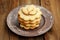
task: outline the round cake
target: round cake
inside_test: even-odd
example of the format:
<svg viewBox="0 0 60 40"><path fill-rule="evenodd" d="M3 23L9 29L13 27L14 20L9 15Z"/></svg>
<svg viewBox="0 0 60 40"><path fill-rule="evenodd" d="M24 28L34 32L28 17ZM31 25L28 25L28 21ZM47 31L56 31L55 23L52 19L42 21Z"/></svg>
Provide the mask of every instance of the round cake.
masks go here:
<svg viewBox="0 0 60 40"><path fill-rule="evenodd" d="M25 6L20 8L18 12L18 20L20 24L20 28L21 27L25 29L34 29L38 27L39 27L39 26L41 19L42 12L40 10L40 8L39 8L34 5L27 5Z"/></svg>

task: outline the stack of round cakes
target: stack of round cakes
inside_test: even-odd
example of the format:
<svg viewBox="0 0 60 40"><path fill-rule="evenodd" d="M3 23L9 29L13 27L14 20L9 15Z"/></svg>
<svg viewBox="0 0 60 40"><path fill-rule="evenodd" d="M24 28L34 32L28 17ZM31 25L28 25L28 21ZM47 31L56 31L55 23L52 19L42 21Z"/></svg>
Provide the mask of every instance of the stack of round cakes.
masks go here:
<svg viewBox="0 0 60 40"><path fill-rule="evenodd" d="M39 8L34 5L27 5L25 6L20 8L18 12L18 20L20 24L20 28L21 27L25 29L34 29L38 27L40 23L42 13L41 12Z"/></svg>

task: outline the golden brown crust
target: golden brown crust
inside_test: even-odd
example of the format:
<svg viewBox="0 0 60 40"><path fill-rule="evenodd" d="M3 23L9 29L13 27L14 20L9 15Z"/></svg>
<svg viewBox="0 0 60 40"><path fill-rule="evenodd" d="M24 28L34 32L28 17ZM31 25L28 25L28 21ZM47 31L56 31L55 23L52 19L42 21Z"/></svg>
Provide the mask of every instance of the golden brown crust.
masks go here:
<svg viewBox="0 0 60 40"><path fill-rule="evenodd" d="M38 27L39 27L39 25L31 26L32 27L26 26L25 26L21 24L20 26L25 29L34 29Z"/></svg>
<svg viewBox="0 0 60 40"><path fill-rule="evenodd" d="M29 25L34 26L40 24L38 23L33 24L29 24L19 23L27 27Z"/></svg>
<svg viewBox="0 0 60 40"><path fill-rule="evenodd" d="M27 24L30 23L28 24L40 23L40 19L36 18L38 19L34 20L30 21L31 20L26 21L19 17L18 16L18 21L21 23Z"/></svg>
<svg viewBox="0 0 60 40"><path fill-rule="evenodd" d="M23 14L27 16L30 16L28 15L32 16L36 14L35 12L35 14L31 14L29 11L28 14L27 14L22 11Z"/></svg>
<svg viewBox="0 0 60 40"><path fill-rule="evenodd" d="M31 16L36 14L36 10L35 6L31 5L32 6L22 7L20 11L24 13L22 14L28 15L26 16L30 15L31 15Z"/></svg>

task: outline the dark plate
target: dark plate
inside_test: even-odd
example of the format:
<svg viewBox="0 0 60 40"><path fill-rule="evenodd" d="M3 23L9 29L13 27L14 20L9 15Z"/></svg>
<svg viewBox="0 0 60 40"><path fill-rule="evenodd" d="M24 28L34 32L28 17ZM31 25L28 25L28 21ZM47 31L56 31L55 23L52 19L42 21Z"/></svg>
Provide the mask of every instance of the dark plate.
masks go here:
<svg viewBox="0 0 60 40"><path fill-rule="evenodd" d="M19 11L20 6L12 10L9 14L7 18L7 24L10 30L19 35L28 37L32 37L44 34L45 33L50 29L51 29L51 28L53 24L53 17L49 11L43 7L40 6L40 9L42 12L43 13L41 22L39 27L35 29L31 30L25 30L19 27L19 24L17 19L18 13L18 9Z"/></svg>

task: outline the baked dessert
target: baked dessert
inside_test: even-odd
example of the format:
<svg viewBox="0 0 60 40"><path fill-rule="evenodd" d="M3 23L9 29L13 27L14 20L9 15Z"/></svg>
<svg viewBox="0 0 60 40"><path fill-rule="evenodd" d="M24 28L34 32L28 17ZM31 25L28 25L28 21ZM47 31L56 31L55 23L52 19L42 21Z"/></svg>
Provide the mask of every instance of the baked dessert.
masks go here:
<svg viewBox="0 0 60 40"><path fill-rule="evenodd" d="M27 5L25 6L20 8L18 12L18 20L20 24L20 28L21 27L25 29L34 29L38 27L39 27L40 22L42 13L41 12L39 8L34 5Z"/></svg>

